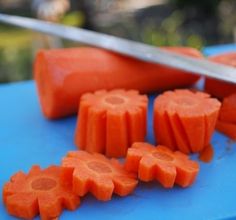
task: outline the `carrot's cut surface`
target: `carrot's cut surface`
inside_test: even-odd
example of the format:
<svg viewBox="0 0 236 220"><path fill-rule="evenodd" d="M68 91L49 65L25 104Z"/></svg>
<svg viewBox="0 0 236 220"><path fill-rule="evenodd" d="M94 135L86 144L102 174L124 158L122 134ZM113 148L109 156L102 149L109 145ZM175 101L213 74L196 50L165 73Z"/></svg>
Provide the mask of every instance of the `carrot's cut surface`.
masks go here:
<svg viewBox="0 0 236 220"><path fill-rule="evenodd" d="M216 129L220 132L224 134L230 138L234 140L236 140L236 124L234 123L225 122L218 120L216 124Z"/></svg>
<svg viewBox="0 0 236 220"><path fill-rule="evenodd" d="M132 90L124 91L126 90L113 90L109 92L101 90L96 92L93 94L89 93L85 94L81 97L78 115L78 120L75 135L75 142L76 146L83 150L90 152L96 152L105 154L110 157L120 157L125 156L128 148L134 141L144 141L146 134L146 117L148 98L144 95L139 95L138 91Z"/></svg>
<svg viewBox="0 0 236 220"><path fill-rule="evenodd" d="M62 175L62 179L71 179L73 191L79 196L83 196L89 192L90 192L99 200L106 201L111 199L113 192L121 196L125 196L131 193L135 188L138 182L137 182L135 174L132 173L125 170L123 166L115 159L108 159L103 155L95 153L91 154L84 151L71 151L63 158L62 163L63 174Z"/></svg>
<svg viewBox="0 0 236 220"><path fill-rule="evenodd" d="M236 93L224 98L223 101L222 106L220 110L220 114L219 119L220 121L232 123L236 123Z"/></svg>
<svg viewBox="0 0 236 220"><path fill-rule="evenodd" d="M102 89L110 90L119 88L130 89L135 89L143 93L158 91L191 85L199 79L199 76L193 75L184 71L146 62L140 61L135 59L97 48L84 47L78 48L46 50L42 50L37 54L34 65L34 74L40 100L42 110L45 116L50 119L58 118L76 113L78 109L79 99L82 94ZM201 58L202 54L198 50L191 48L179 48L168 48L168 50L178 53Z"/></svg>
<svg viewBox="0 0 236 220"><path fill-rule="evenodd" d="M14 216L26 219L31 219L40 213L41 219L46 220L58 217L64 207L70 210L73 210L77 208L80 202L79 197L72 192L71 187L67 181L62 184L60 179L61 173L61 167L51 166L44 170L41 170L39 166L33 166L28 174L22 173L24 172L19 172L12 176L10 181L5 184L3 188L3 201L6 206L9 213Z"/></svg>
<svg viewBox="0 0 236 220"><path fill-rule="evenodd" d="M220 99L222 99L227 96L232 95L230 94L236 93L236 85L222 81L210 78L206 78L205 83L205 90L210 94ZM231 66L236 67L236 53L234 52L228 52L230 53L226 53L213 56L209 57L209 61L210 60L214 62L220 63Z"/></svg>
<svg viewBox="0 0 236 220"><path fill-rule="evenodd" d="M139 142L141 143L134 143L131 148L129 148L126 159L125 166L127 170L138 173L139 179L143 181L148 182L156 179L158 181L166 188L170 188L174 186L174 182L175 183L183 187L189 186L194 182L199 171L199 167L198 163L189 159L188 156L178 151L173 152L168 148L160 145L156 147L149 144Z"/></svg>
<svg viewBox="0 0 236 220"><path fill-rule="evenodd" d="M155 99L154 108L154 131L155 137L158 143L166 146L173 150L175 149L187 154L191 152L200 152L203 148L209 144L211 137L213 133L221 104L218 100L211 98L208 94L200 92L193 92L189 90L175 90L173 91L168 91L159 96Z"/></svg>

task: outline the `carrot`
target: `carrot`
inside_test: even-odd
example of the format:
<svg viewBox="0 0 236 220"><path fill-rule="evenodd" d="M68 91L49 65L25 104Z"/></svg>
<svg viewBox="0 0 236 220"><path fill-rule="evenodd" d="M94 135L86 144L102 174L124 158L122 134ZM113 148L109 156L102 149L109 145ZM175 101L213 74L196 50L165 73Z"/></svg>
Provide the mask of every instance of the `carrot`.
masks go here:
<svg viewBox="0 0 236 220"><path fill-rule="evenodd" d="M79 48L46 50L39 51L36 57L34 67L34 74L42 110L45 116L50 119L58 118L76 113L78 109L78 102L81 95L87 92L93 92L100 89L105 89L109 90L117 88L130 89L136 89L143 93L156 91L191 85L200 78L195 75L189 74L183 71L159 65L141 61L96 48L84 47ZM191 48L179 49L174 48L173 52L184 54L195 57L203 57L200 52ZM170 47L168 50L172 50Z"/></svg>
<svg viewBox="0 0 236 220"><path fill-rule="evenodd" d="M92 152L104 153L110 157L118 157L125 156L128 148L134 141L144 141L146 134L146 120L147 104L148 100L147 96L138 94L138 91L132 90L127 91L123 90L113 90L109 92L101 90L94 93L95 94L89 93L85 94L81 97L78 115L79 117L75 134L75 143L80 149Z"/></svg>
<svg viewBox="0 0 236 220"><path fill-rule="evenodd" d="M220 107L220 103L218 100L211 98L208 94L200 92L192 92L189 90L175 90L173 91L168 91L159 96L155 99L154 108L154 131L155 137L158 143L166 146L173 150L178 150L182 152L187 154L191 152L200 152L203 148L209 144L212 134L214 130Z"/></svg>
<svg viewBox="0 0 236 220"><path fill-rule="evenodd" d="M199 167L198 163L193 161L189 160L188 156L178 151L174 152L168 148L160 145L155 147L147 143L138 142L133 144L131 148L129 148L126 159L125 166L128 171L137 172L140 180L147 182L151 181L155 179L161 183L165 188L171 188L175 183L183 187L189 186L194 182L199 171Z"/></svg>
<svg viewBox="0 0 236 220"><path fill-rule="evenodd" d="M125 196L131 193L135 188L137 184L137 181L134 174L125 170L121 164L117 160L113 159L108 159L103 155L95 153L91 154L84 151L71 151L63 158L62 163L62 181L70 179L72 183L73 190L77 195L82 196L90 192L99 200L106 201L111 199L113 192L121 196Z"/></svg>
<svg viewBox="0 0 236 220"><path fill-rule="evenodd" d="M220 121L234 123L236 123L236 93L233 94L229 96L224 98L223 101L222 106L221 108L219 117Z"/></svg>
<svg viewBox="0 0 236 220"><path fill-rule="evenodd" d="M209 78L206 78L205 83L205 90L212 95L220 99L222 99L227 96L231 95L232 93L236 93L236 85L232 83L229 83L222 81ZM209 61L210 60L214 62L220 63L231 66L236 67L236 52L231 52L229 53L220 54L218 55L209 57Z"/></svg>
<svg viewBox="0 0 236 220"><path fill-rule="evenodd" d="M234 140L236 140L236 124L234 123L225 122L218 120L216 124L216 129L220 132L224 134Z"/></svg>
<svg viewBox="0 0 236 220"><path fill-rule="evenodd" d="M42 220L50 219L58 217L64 207L70 210L74 210L78 206L80 202L79 197L72 193L71 188L68 182L62 184L60 179L61 171L61 167L51 166L44 170L41 170L39 166L33 166L28 174L22 173L24 172L19 172L12 176L10 181L5 184L3 188L3 200L6 206L9 213L14 216L26 219L31 219L40 214Z"/></svg>
<svg viewBox="0 0 236 220"><path fill-rule="evenodd" d="M212 161L214 154L214 149L212 145L210 144L207 146L200 152L199 157L200 160L206 163L208 163Z"/></svg>

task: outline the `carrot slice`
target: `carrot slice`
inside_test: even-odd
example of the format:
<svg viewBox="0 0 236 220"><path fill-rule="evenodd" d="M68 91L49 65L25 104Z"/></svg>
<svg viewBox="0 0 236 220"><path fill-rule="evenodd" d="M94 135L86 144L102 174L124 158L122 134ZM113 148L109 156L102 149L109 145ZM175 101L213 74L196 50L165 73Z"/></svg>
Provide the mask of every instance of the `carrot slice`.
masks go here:
<svg viewBox="0 0 236 220"><path fill-rule="evenodd" d="M232 123L236 123L236 93L233 94L229 96L224 98L223 101L222 106L220 111L220 115L219 117L220 121Z"/></svg>
<svg viewBox="0 0 236 220"><path fill-rule="evenodd" d="M144 141L146 134L146 117L148 98L144 95L139 95L138 91L132 90L127 91L123 90L113 90L109 92L101 90L91 94L84 94L81 98L80 106L78 114L78 120L75 135L75 142L76 146L83 150L90 152L104 153L110 157L118 157L125 156L128 148L134 141Z"/></svg>
<svg viewBox="0 0 236 220"><path fill-rule="evenodd" d="M45 116L50 119L58 118L76 113L78 109L79 99L82 94L102 89L110 90L119 88L130 89L136 89L143 93L164 90L179 87L188 86L196 82L200 77L180 70L160 65L138 60L101 49L88 47L81 47L79 48L44 50L39 51L36 57L34 65L34 74L37 87L42 110ZM164 49L189 56L202 58L202 54L198 50L191 48L179 48L162 48Z"/></svg>
<svg viewBox="0 0 236 220"><path fill-rule="evenodd" d="M132 171L137 173L140 180L147 182L151 181L155 179L161 183L165 188L171 188L175 183L183 187L189 186L194 182L199 171L199 167L198 163L193 161L189 160L188 156L178 151L173 152L169 148L160 145L156 147L146 143L138 142L133 144L131 148L129 148L126 159L125 166L128 171Z"/></svg>
<svg viewBox="0 0 236 220"><path fill-rule="evenodd" d="M182 152L187 154L191 152L200 152L203 148L209 144L212 134L214 130L220 107L220 103L217 99L210 98L208 94L200 92L193 92L189 90L176 90L172 91L168 91L159 96L155 99L154 108L154 131L155 137L158 143L166 146L173 150L173 149L177 149Z"/></svg>
<svg viewBox="0 0 236 220"><path fill-rule="evenodd" d="M212 95L220 99L222 99L227 96L232 95L230 94L236 93L236 85L232 83L228 83L223 81L217 80L210 78L206 78L205 83L205 90ZM220 63L231 66L236 67L236 52L228 52L230 53L225 53L209 57L209 61L210 60L214 62Z"/></svg>
<svg viewBox="0 0 236 220"><path fill-rule="evenodd" d="M58 217L64 207L70 210L76 209L80 202L79 197L75 195L72 191L68 181L67 180L62 184L60 179L61 173L61 168L56 166L51 166L44 170L41 170L39 166L33 166L28 174L22 173L24 172L19 172L12 176L10 181L5 184L3 188L3 201L6 206L9 213L14 216L26 219L31 219L40 213L41 219L50 219Z"/></svg>
<svg viewBox="0 0 236 220"><path fill-rule="evenodd" d="M225 122L218 120L216 124L216 129L220 132L224 134L230 138L234 140L236 140L236 124L234 123Z"/></svg>
<svg viewBox="0 0 236 220"><path fill-rule="evenodd" d="M71 151L63 158L62 163L62 179L68 179L69 174L73 177L71 179L73 191L79 196L83 196L89 192L90 192L99 200L106 201L111 199L113 192L121 196L125 196L131 193L135 188L137 184L136 176L132 173L125 170L121 164L117 160L113 159L108 159L103 155L95 153L91 154L84 151Z"/></svg>

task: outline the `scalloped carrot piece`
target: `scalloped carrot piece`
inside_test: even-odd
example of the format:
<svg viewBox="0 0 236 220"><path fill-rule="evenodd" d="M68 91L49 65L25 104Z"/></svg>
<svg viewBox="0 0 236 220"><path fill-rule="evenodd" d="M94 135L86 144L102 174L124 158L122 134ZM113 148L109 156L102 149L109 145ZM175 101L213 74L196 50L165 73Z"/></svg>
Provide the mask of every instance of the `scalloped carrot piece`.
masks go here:
<svg viewBox="0 0 236 220"><path fill-rule="evenodd" d="M234 123L225 122L218 120L216 124L216 129L220 132L224 134L233 140L236 140L236 124Z"/></svg>
<svg viewBox="0 0 236 220"><path fill-rule="evenodd" d="M220 111L219 120L224 122L235 123L236 123L236 93L233 94L229 96L224 98L223 101L222 106Z"/></svg>
<svg viewBox="0 0 236 220"><path fill-rule="evenodd" d="M186 89L180 90L168 91L159 96L155 99L154 108L154 131L155 137L158 143L166 146L173 150L177 149L182 152L187 154L191 152L200 152L203 148L209 144L212 135L214 130L220 107L220 103L217 99L210 98L208 94L200 92L193 92Z"/></svg>
<svg viewBox="0 0 236 220"><path fill-rule="evenodd" d="M146 128L147 108L148 100L146 95L141 95L137 92L139 91L131 90L126 91L121 89L117 90L107 91L103 90L97 91L93 94L89 93L85 94L81 97L80 105L78 115L78 120L75 135L75 142L76 146L83 150L91 152L103 153L110 157L118 157L125 156L128 148L134 141L144 141L146 134Z"/></svg>
<svg viewBox="0 0 236 220"><path fill-rule="evenodd" d="M46 220L58 217L62 211L64 207L70 210L73 210L77 208L80 202L79 197L72 192L71 187L66 180L63 184L60 179L61 173L61 168L56 166L51 166L46 169L41 170L39 166L33 166L27 175L21 171L12 176L10 181L5 184L3 188L3 200L8 212L12 215L22 218L27 219L31 219L40 214L42 220Z"/></svg>
<svg viewBox="0 0 236 220"><path fill-rule="evenodd" d="M199 167L198 163L189 159L188 156L178 151L173 152L169 148L160 145L156 147L147 143L138 142L140 143L134 143L128 151L125 164L125 168L129 171L136 172L140 180L147 182L151 181L155 179L161 183L165 188L172 188L175 183L182 187L186 187L190 186L194 182L199 171Z"/></svg>
<svg viewBox="0 0 236 220"><path fill-rule="evenodd" d="M234 93L236 93L236 85L232 83L225 82L223 81L210 78L206 78L205 83L205 90L210 94L220 99L222 99ZM217 54L219 55L210 56L209 59L210 60L214 62L220 63L231 66L236 67L236 52L227 52L229 53Z"/></svg>
<svg viewBox="0 0 236 220"><path fill-rule="evenodd" d="M79 196L83 196L89 192L90 192L99 200L106 201L111 199L113 193L117 194L120 196L125 196L131 193L135 188L137 184L136 175L130 172L126 171L122 165L115 159L107 159L104 155L95 153L93 154L83 151L71 151L63 158L62 163L62 168L63 172L62 176L62 180L64 179L68 180L70 176L72 184L73 191Z"/></svg>

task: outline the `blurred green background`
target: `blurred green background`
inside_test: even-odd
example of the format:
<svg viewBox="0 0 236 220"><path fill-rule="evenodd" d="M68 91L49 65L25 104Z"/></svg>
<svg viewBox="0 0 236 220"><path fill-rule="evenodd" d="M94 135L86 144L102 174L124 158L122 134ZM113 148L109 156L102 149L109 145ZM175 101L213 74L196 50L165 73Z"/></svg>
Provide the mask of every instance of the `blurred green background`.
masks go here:
<svg viewBox="0 0 236 220"><path fill-rule="evenodd" d="M0 0L0 12L5 13L30 17L36 17L45 20L57 22L68 25L77 26L126 38L158 46L179 45L194 47L200 49L207 45L232 43L236 41L236 0L230 0L139 0L70 0ZM59 39L48 37L26 30L0 24L0 83L15 81L26 80L32 78L32 65L35 53L38 49L43 48L66 47L77 46L77 44Z"/></svg>

